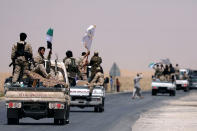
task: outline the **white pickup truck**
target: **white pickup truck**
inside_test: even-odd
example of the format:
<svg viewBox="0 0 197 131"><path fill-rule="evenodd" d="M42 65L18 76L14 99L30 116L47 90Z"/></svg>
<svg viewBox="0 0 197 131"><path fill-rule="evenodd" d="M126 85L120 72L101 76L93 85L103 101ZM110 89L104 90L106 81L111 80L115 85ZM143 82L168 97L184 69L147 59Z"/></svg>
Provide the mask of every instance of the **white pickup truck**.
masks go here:
<svg viewBox="0 0 197 131"><path fill-rule="evenodd" d="M154 96L158 94L156 93L163 93L161 94L168 93L169 93L170 96L175 96L176 94L176 87L175 83L166 81L162 81L156 80L158 81L152 81L152 85L151 83L152 89L152 95Z"/></svg>
<svg viewBox="0 0 197 131"><path fill-rule="evenodd" d="M87 107L94 107L94 111L97 112L103 112L104 110L105 93L105 90L103 86L100 86L94 87L93 92L91 98L89 98L89 89L87 85L77 85L73 87L70 87L70 93L71 101L71 105L69 105L74 107L74 106L82 108Z"/></svg>
<svg viewBox="0 0 197 131"><path fill-rule="evenodd" d="M189 70L187 69L180 69L179 72L180 73L178 78L176 78L176 86L177 90L184 90L185 92L189 91L189 79L182 79L185 71L187 75L189 74Z"/></svg>

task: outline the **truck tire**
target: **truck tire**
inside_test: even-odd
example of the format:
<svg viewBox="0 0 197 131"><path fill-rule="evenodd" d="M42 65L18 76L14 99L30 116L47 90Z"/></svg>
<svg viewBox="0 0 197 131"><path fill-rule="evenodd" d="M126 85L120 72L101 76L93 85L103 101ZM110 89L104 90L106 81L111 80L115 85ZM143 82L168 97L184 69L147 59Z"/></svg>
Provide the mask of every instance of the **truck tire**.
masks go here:
<svg viewBox="0 0 197 131"><path fill-rule="evenodd" d="M19 116L18 118L19 114L18 110L14 109L7 109L7 124L9 125L13 124L11 125L15 125L19 124Z"/></svg>
<svg viewBox="0 0 197 131"><path fill-rule="evenodd" d="M157 95L157 91L156 90L152 90L152 96L156 96Z"/></svg>
<svg viewBox="0 0 197 131"><path fill-rule="evenodd" d="M102 105L100 105L98 111L100 112L104 112L104 98L102 98Z"/></svg>
<svg viewBox="0 0 197 131"><path fill-rule="evenodd" d="M171 91L170 94L170 96L175 96L176 95L176 91Z"/></svg>
<svg viewBox="0 0 197 131"><path fill-rule="evenodd" d="M104 112L104 98L102 98L102 104L98 106L95 106L94 108L94 112Z"/></svg>
<svg viewBox="0 0 197 131"><path fill-rule="evenodd" d="M10 125L18 125L19 123L19 119L17 118L7 118L7 124Z"/></svg>
<svg viewBox="0 0 197 131"><path fill-rule="evenodd" d="M69 117L70 109L70 105L66 104L66 115L65 113L66 117L65 115L66 121L65 125L66 124L69 124Z"/></svg>
<svg viewBox="0 0 197 131"><path fill-rule="evenodd" d="M98 112L99 110L99 109L96 105L94 108L94 112Z"/></svg>
<svg viewBox="0 0 197 131"><path fill-rule="evenodd" d="M184 89L184 92L188 92L189 91L189 87L186 87L186 89Z"/></svg>
<svg viewBox="0 0 197 131"><path fill-rule="evenodd" d="M173 96L176 96L176 91L173 91Z"/></svg>
<svg viewBox="0 0 197 131"><path fill-rule="evenodd" d="M67 104L65 104L64 113L62 112L64 114L62 114L64 117L56 119L55 117L54 119L54 124L57 125L62 125L69 124L69 118L70 106Z"/></svg>
<svg viewBox="0 0 197 131"><path fill-rule="evenodd" d="M54 119L54 124L57 125L59 124L59 119Z"/></svg>
<svg viewBox="0 0 197 131"><path fill-rule="evenodd" d="M57 125L65 125L66 123L66 119L54 119L54 124Z"/></svg>
<svg viewBox="0 0 197 131"><path fill-rule="evenodd" d="M98 107L98 112L103 112L104 110L104 108L102 107Z"/></svg>

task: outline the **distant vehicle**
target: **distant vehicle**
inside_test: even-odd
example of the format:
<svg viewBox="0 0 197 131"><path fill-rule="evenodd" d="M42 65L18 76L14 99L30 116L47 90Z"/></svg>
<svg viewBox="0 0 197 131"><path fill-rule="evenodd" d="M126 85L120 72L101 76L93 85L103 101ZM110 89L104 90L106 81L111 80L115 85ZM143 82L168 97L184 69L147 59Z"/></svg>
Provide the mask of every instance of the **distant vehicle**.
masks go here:
<svg viewBox="0 0 197 131"><path fill-rule="evenodd" d="M58 85L54 87L45 87L40 83L36 83L39 84L35 87L32 87L32 83L27 82L24 80L21 82L19 86L13 85L12 83L12 79L11 77L6 79L4 86L5 90L5 96L7 112L7 123L10 124L19 124L19 119L21 119L27 117L34 118L32 119L38 120L42 118L54 118L54 124L61 124L61 125L69 123L70 99L69 97L69 87L65 87L64 85ZM56 71L60 73L61 71L61 74L65 79L64 83L65 81L69 86L68 82L67 73L63 62L51 62L51 65L52 69L57 69Z"/></svg>
<svg viewBox="0 0 197 131"><path fill-rule="evenodd" d="M71 105L71 107L77 107L81 108L90 107L94 107L94 111L97 112L103 112L104 110L105 93L105 91L104 86L98 86L94 87L93 92L91 97L89 97L89 87L84 83L88 83L84 81L79 81L76 83L81 83L83 84L78 84L75 86L71 86L70 89ZM88 69L89 71L91 70L89 69Z"/></svg>
<svg viewBox="0 0 197 131"><path fill-rule="evenodd" d="M189 76L189 85L191 89L197 89L197 70L192 70Z"/></svg>
<svg viewBox="0 0 197 131"><path fill-rule="evenodd" d="M167 93L171 96L175 96L176 94L176 86L174 82L164 81L156 80L151 82L153 83L151 84L152 88L152 95L155 96L159 93L163 94Z"/></svg>
<svg viewBox="0 0 197 131"><path fill-rule="evenodd" d="M176 79L176 89L179 90L184 90L185 92L189 91L190 87L189 86L189 79L183 79L184 72L186 72L186 73L189 77L189 74L190 70L188 69L180 69L179 71L179 75Z"/></svg>
<svg viewBox="0 0 197 131"><path fill-rule="evenodd" d="M196 76L197 78L197 70L193 70L190 72L190 76L194 76L195 77Z"/></svg>

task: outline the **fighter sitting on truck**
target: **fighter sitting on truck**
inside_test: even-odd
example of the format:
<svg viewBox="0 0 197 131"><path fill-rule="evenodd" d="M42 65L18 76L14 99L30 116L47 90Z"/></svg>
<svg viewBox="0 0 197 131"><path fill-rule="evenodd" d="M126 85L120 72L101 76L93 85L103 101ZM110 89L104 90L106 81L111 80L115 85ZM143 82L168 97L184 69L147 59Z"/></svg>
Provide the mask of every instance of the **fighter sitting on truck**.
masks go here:
<svg viewBox="0 0 197 131"><path fill-rule="evenodd" d="M169 81L173 80L173 82L175 78L174 74L175 76L175 70L173 66L171 65L173 64L167 65L166 64L164 69L163 66L163 64L160 65L160 69L159 67L159 63L158 65L157 63L156 68L155 67L152 69L156 69L155 70L155 74L153 78L154 79L158 79L162 81Z"/></svg>
<svg viewBox="0 0 197 131"><path fill-rule="evenodd" d="M96 73L93 79L89 84L90 89L89 96L91 97L92 96L92 92L94 88L94 86L103 86L104 82L104 75L103 75L101 67L97 67L96 69Z"/></svg>
<svg viewBox="0 0 197 131"><path fill-rule="evenodd" d="M44 57L45 49L45 47L39 47L38 51L38 55L34 58L35 66L33 69L33 71L41 75L45 78L50 78L50 74L47 73L45 67L44 68L45 60L50 60L51 58L52 50L50 49L47 59Z"/></svg>

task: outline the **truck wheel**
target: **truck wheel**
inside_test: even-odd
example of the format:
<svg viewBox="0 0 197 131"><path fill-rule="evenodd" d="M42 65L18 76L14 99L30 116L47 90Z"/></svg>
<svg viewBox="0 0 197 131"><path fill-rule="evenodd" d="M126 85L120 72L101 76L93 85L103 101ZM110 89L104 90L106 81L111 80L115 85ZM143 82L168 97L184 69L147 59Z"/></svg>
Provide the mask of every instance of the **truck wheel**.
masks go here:
<svg viewBox="0 0 197 131"><path fill-rule="evenodd" d="M152 90L152 96L156 96L157 95L157 91L156 90Z"/></svg>
<svg viewBox="0 0 197 131"><path fill-rule="evenodd" d="M104 110L104 108L103 107L99 107L98 110L98 112L103 112Z"/></svg>
<svg viewBox="0 0 197 131"><path fill-rule="evenodd" d="M54 124L57 125L59 124L59 119L54 119Z"/></svg>
<svg viewBox="0 0 197 131"><path fill-rule="evenodd" d="M98 112L99 110L100 109L96 106L95 108L94 106L94 112Z"/></svg>
<svg viewBox="0 0 197 131"><path fill-rule="evenodd" d="M65 125L66 123L66 119L54 119L54 124L57 125Z"/></svg>
<svg viewBox="0 0 197 131"><path fill-rule="evenodd" d="M17 118L7 118L7 124L10 125L18 125L19 123L19 119Z"/></svg>
<svg viewBox="0 0 197 131"><path fill-rule="evenodd" d="M173 96L176 96L176 91L173 91Z"/></svg>
<svg viewBox="0 0 197 131"><path fill-rule="evenodd" d="M175 91L171 91L170 94L170 96L175 96L176 94L176 92Z"/></svg>
<svg viewBox="0 0 197 131"><path fill-rule="evenodd" d="M59 122L60 125L65 125L66 123L66 119L60 119Z"/></svg>
<svg viewBox="0 0 197 131"><path fill-rule="evenodd" d="M69 115L70 111L70 107L67 103L66 108L66 115L65 113L66 117L65 116L66 119L66 123L64 124L69 124Z"/></svg>

